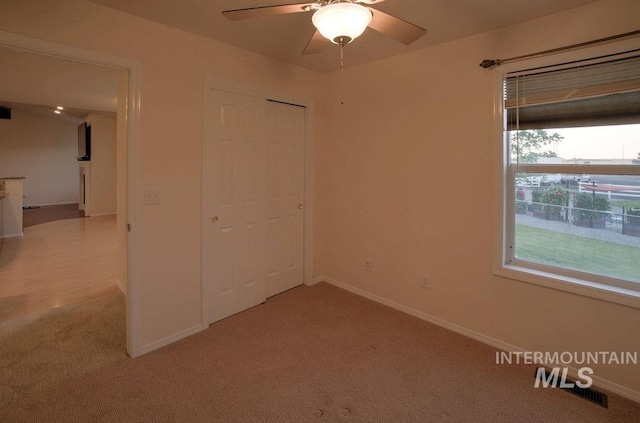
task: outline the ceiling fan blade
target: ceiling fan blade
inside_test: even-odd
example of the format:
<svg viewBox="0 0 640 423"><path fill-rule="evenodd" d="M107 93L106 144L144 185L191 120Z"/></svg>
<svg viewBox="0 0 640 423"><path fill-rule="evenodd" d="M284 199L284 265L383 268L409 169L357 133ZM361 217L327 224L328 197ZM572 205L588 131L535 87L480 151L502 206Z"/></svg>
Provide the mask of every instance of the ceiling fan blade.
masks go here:
<svg viewBox="0 0 640 423"><path fill-rule="evenodd" d="M394 16L373 8L368 8L373 14L372 20L369 25L369 27L398 41L406 45L409 45L424 35L428 30Z"/></svg>
<svg viewBox="0 0 640 423"><path fill-rule="evenodd" d="M237 20L261 17L284 14L303 12L308 11L307 7L311 7L316 3L312 2L301 3L280 5L258 7L223 11L222 14L230 20Z"/></svg>
<svg viewBox="0 0 640 423"><path fill-rule="evenodd" d="M316 30L312 37L305 48L302 53L304 55L315 54L320 53L325 50L330 41L320 34L320 32Z"/></svg>

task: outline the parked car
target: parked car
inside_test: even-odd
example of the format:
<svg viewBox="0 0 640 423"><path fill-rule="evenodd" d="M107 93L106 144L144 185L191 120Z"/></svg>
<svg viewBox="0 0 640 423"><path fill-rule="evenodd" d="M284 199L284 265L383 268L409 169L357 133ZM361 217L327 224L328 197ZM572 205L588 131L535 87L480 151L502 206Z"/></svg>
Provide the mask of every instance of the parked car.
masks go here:
<svg viewBox="0 0 640 423"><path fill-rule="evenodd" d="M540 186L547 186L556 185L561 183L564 182L563 179L565 175L559 174L548 174L543 176L541 181L540 182Z"/></svg>
<svg viewBox="0 0 640 423"><path fill-rule="evenodd" d="M590 182L591 178L590 175L586 174L567 174L562 176L562 178L561 182L571 182L575 183L586 182Z"/></svg>

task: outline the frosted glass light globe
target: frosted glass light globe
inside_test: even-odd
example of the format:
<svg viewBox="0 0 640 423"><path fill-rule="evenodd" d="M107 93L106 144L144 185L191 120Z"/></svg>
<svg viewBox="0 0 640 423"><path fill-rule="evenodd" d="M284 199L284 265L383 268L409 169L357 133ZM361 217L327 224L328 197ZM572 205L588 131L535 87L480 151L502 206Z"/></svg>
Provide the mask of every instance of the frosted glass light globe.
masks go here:
<svg viewBox="0 0 640 423"><path fill-rule="evenodd" d="M313 24L324 37L337 44L341 42L348 43L362 34L372 20L372 12L362 5L351 3L333 3L319 9L313 14L312 19Z"/></svg>

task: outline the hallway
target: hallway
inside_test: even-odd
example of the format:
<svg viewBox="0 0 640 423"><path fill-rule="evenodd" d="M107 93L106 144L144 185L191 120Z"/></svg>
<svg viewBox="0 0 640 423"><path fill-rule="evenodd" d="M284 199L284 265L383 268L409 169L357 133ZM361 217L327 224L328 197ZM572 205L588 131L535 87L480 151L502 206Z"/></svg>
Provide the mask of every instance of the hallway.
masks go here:
<svg viewBox="0 0 640 423"><path fill-rule="evenodd" d="M116 284L116 215L98 217L58 220L24 228L24 237L5 239L0 256L0 322L120 291Z"/></svg>

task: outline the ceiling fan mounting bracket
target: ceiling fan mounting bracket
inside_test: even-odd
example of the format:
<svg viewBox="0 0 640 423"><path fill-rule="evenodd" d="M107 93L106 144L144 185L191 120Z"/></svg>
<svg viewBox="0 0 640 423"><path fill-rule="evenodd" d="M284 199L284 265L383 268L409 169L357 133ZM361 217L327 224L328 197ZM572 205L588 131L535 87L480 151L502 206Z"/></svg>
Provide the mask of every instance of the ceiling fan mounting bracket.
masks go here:
<svg viewBox="0 0 640 423"><path fill-rule="evenodd" d="M302 10L306 12L315 11L330 4L341 3L356 3L356 4L360 3L370 5L377 3L382 0L316 0L311 4L307 4L302 6Z"/></svg>
<svg viewBox="0 0 640 423"><path fill-rule="evenodd" d="M319 9L325 5L325 2L317 1L316 2L312 4L308 4L301 6L302 10L306 12L315 11Z"/></svg>

